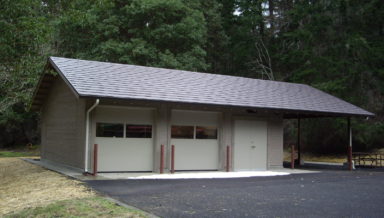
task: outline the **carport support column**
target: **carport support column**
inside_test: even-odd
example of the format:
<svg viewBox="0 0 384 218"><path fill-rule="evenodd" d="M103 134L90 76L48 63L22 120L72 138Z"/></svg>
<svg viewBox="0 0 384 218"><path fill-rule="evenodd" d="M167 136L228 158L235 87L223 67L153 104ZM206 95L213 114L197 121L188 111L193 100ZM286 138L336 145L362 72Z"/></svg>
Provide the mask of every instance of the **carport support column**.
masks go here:
<svg viewBox="0 0 384 218"><path fill-rule="evenodd" d="M301 164L301 129L300 125L301 127L301 123L300 116L297 121L297 155L298 153L297 160L297 165L300 166Z"/></svg>
<svg viewBox="0 0 384 218"><path fill-rule="evenodd" d="M348 168L350 171L353 170L352 157L352 132L351 123L351 119L349 116L347 120L348 136L348 150L347 148L348 152Z"/></svg>

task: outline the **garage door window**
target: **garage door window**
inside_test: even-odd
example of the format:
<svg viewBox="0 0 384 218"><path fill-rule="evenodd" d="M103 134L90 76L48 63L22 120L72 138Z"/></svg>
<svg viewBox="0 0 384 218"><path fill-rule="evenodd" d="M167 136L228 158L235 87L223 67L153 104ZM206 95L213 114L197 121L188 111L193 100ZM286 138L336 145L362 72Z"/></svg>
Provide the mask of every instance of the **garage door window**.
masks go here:
<svg viewBox="0 0 384 218"><path fill-rule="evenodd" d="M123 124L109 123L97 123L96 126L96 137L113 137L122 138L124 133L124 126Z"/></svg>
<svg viewBox="0 0 384 218"><path fill-rule="evenodd" d="M171 136L172 138L181 139L193 139L194 137L194 126L172 126L171 131Z"/></svg>
<svg viewBox="0 0 384 218"><path fill-rule="evenodd" d="M126 127L126 138L152 138L152 126L150 125L139 125L127 124Z"/></svg>
<svg viewBox="0 0 384 218"><path fill-rule="evenodd" d="M217 139L217 129L216 127L200 126L196 126L196 139Z"/></svg>
<svg viewBox="0 0 384 218"><path fill-rule="evenodd" d="M203 126L172 126L171 131L171 138L180 139L217 139L217 127Z"/></svg>

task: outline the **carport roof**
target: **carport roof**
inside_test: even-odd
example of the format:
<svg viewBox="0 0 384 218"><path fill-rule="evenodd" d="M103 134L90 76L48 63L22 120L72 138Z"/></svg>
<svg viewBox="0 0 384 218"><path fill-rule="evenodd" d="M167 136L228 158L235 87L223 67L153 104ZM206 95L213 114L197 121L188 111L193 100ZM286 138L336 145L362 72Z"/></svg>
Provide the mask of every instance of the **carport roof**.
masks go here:
<svg viewBox="0 0 384 218"><path fill-rule="evenodd" d="M310 86L303 84L289 83L215 74L203 73L169 69L103 62L54 57L50 57L49 62L52 66L79 97L85 97L144 100L189 103L241 107L252 109L272 110L291 114L313 116L373 116L374 114L338 98ZM32 106L39 107L39 103L33 98Z"/></svg>

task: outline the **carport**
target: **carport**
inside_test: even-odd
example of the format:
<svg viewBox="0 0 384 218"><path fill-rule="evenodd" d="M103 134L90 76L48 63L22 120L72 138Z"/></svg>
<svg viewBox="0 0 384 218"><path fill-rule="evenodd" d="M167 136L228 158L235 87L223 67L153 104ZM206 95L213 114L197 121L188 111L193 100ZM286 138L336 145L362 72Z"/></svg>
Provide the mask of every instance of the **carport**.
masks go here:
<svg viewBox="0 0 384 218"><path fill-rule="evenodd" d="M345 148L348 166L348 170L353 170L354 166L352 162L352 137L353 137L352 133L351 118L364 119L370 119L368 118L374 115L364 116L359 115L343 114L339 113L335 114L327 113L328 114L316 113L306 113L304 114L291 114L285 117L285 119L296 120L297 126L296 145L291 145L294 146L290 149L295 149L294 152L298 155L294 159L294 165L291 166L297 165L300 166L302 162L301 151L301 133L302 129L301 124L301 120L306 119L310 119L333 118L345 118L347 125L345 126L345 130L347 137L345 140Z"/></svg>

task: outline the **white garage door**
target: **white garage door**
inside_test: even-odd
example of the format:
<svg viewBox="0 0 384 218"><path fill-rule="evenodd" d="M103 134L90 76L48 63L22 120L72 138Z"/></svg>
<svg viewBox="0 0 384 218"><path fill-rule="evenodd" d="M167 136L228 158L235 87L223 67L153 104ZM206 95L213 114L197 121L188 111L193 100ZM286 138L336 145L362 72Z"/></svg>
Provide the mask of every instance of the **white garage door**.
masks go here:
<svg viewBox="0 0 384 218"><path fill-rule="evenodd" d="M112 107L105 107L101 106L97 108L96 107L93 122L93 127L94 143L99 144L98 167L98 172L104 172L129 171L153 171L153 110L149 109L126 108Z"/></svg>
<svg viewBox="0 0 384 218"><path fill-rule="evenodd" d="M219 147L218 142L218 113L212 112L183 111L178 110L172 111L171 130L171 144L175 146L175 170L217 170L218 168Z"/></svg>
<svg viewBox="0 0 384 218"><path fill-rule="evenodd" d="M257 170L266 170L267 166L267 123L263 121L247 120L235 120L234 137L234 167L236 171Z"/></svg>

